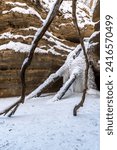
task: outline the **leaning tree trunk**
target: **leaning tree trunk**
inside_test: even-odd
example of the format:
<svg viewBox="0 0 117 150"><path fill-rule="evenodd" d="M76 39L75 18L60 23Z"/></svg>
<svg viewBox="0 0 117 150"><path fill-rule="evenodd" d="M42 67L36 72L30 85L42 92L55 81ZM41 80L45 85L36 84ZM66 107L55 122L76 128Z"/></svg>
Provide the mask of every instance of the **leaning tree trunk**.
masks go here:
<svg viewBox="0 0 117 150"><path fill-rule="evenodd" d="M33 41L32 44L29 55L28 56L24 61L21 68L21 79L22 89L21 98L15 103L6 109L4 111L0 112L0 115L3 114L5 115L11 110L10 114L8 115L9 117L14 114L17 109L21 103L24 103L25 97L25 91L26 87L25 78L25 74L26 70L29 66L31 64L34 52L38 44L38 43L41 39L49 27L51 23L55 17L63 0L56 0L55 5L54 3L53 7L49 13L46 19L44 24L41 29L39 29L35 35L36 36Z"/></svg>
<svg viewBox="0 0 117 150"><path fill-rule="evenodd" d="M67 80L63 86L59 91L53 98L54 101L60 100L65 94L68 90L75 80L76 79L76 75L74 73L73 76L72 74L68 80Z"/></svg>
<svg viewBox="0 0 117 150"><path fill-rule="evenodd" d="M44 89L46 88L51 84L57 81L60 77L64 76L64 74L67 70L68 68L69 70L68 66L68 62L69 60L71 57L75 57L71 59L77 59L77 58L79 55L81 51L81 48L78 49L77 46L74 51L73 50L68 56L68 57L64 64L54 73L49 76L43 83L26 97L26 99L32 98L38 96L36 97L40 96ZM59 99L60 100L64 95L75 80L76 78L76 76L74 77L73 73L70 77L70 78L57 93L54 97L54 101L55 100ZM71 56L71 53L72 53L73 56ZM69 55L70 55L70 57L69 59Z"/></svg>
<svg viewBox="0 0 117 150"><path fill-rule="evenodd" d="M62 78L62 75L65 70L65 65L64 65L60 68L58 69L60 70L56 70L58 71L54 73L49 76L41 85L29 94L26 98L27 99L29 99L35 97L39 97L43 91L45 89L51 84L55 83L61 76Z"/></svg>
<svg viewBox="0 0 117 150"><path fill-rule="evenodd" d="M6 109L1 112L0 111L0 115L4 114L5 116L8 112L9 113L9 117L14 114L17 109L21 103L24 103L25 97L25 91L26 87L25 80L25 74L26 70L29 66L31 64L34 52L38 44L38 43L41 39L45 33L56 15L63 0L56 0L55 4L54 4L53 8L49 13L46 19L44 24L35 35L35 37L32 43L32 44L29 55L28 56L24 61L21 68L21 79L22 89L21 98L16 102L10 106ZM88 59L84 44L83 39L81 36L79 27L78 27L76 15L76 4L77 0L73 0L72 5L73 13L72 11L73 17L73 21L77 30L79 37L82 48L84 53L86 65L85 74L85 81L84 85L85 87L83 93L82 98L80 103L74 107L73 115L76 116L77 114L77 110L83 105L85 98L87 89L88 73L89 66L88 61ZM71 75L69 80L65 83L62 89L63 90L60 90L58 99L61 99L65 93L69 88L74 81L75 81L76 77L75 75ZM43 89L49 85L51 82L55 82L59 77L59 75L56 76L48 82L45 81L45 87L43 85L42 88L37 93L37 95L40 95ZM10 110L10 114L9 112Z"/></svg>
<svg viewBox="0 0 117 150"><path fill-rule="evenodd" d="M76 11L77 0L72 0L72 12L73 20L75 27L76 27L80 42L84 53L86 65L85 74L84 89L82 97L80 103L74 107L73 111L73 115L76 116L77 114L77 110L81 107L82 107L85 100L86 92L88 88L88 84L87 86L88 80L88 74L89 66L87 54L83 40L82 36L81 35L77 20Z"/></svg>

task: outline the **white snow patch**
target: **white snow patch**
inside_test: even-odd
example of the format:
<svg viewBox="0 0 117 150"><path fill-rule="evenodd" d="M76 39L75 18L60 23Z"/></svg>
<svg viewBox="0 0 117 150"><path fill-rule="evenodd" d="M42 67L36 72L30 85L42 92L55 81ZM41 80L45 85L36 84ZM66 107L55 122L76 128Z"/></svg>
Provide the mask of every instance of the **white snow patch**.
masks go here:
<svg viewBox="0 0 117 150"><path fill-rule="evenodd" d="M27 4L26 3L14 2L6 2L4 3L16 6L18 5L19 6L27 6Z"/></svg>
<svg viewBox="0 0 117 150"><path fill-rule="evenodd" d="M84 28L86 24L94 25L94 23L92 21L92 16L94 7L92 10L92 8L90 9L84 2L80 1L78 1L77 4L77 17L79 25L79 26L82 30ZM5 14L11 12L11 11L16 12L27 14L29 14L36 15L43 23L44 21L37 11L35 10L33 9L35 8L29 7L26 3L14 2L5 2L8 4L14 5L15 7L8 11L7 10L2 12L2 14ZM64 16L65 19L71 18L72 16L72 1L63 1L60 7L60 10ZM54 0L42 0L41 3L43 6L47 11L50 10L49 13L50 13L55 2ZM93 3L93 8L96 4L97 0ZM24 8L21 8L21 6L26 6L27 8L28 9ZM89 15L84 11L85 9L89 14Z"/></svg>
<svg viewBox="0 0 117 150"><path fill-rule="evenodd" d="M0 50L7 50L8 49L13 50L17 52L29 52L31 47L31 45L25 44L20 42L16 42L10 41L9 43L1 45L0 48ZM53 48L46 50L45 50L41 48L37 47L35 50L35 53L49 53L49 52L55 55L62 55L60 53L56 52Z"/></svg>
<svg viewBox="0 0 117 150"><path fill-rule="evenodd" d="M48 46L51 47L47 50L44 50L44 47L36 48L36 52L46 53L50 52L55 55L61 55L61 53L55 51L56 47L57 48L64 51L71 52L71 50L72 50L76 47L70 47L62 43L64 40L59 39L53 35L51 35L53 34L47 31L45 35L44 37L43 35L43 39L45 39L49 41L50 42L54 42L55 45L53 46ZM10 49L21 52L29 52L30 48L31 45L25 44L23 43L10 41L9 43L1 45L0 48L0 50L6 49ZM10 32L6 32L2 34L0 34L0 39L14 39L23 38L23 40L26 40L28 38L35 38L37 35L38 34L25 36L23 35L16 35ZM38 31L36 30L38 29L34 27L30 27L28 28L23 28L23 30L27 30L32 29ZM40 30L39 28L38 30ZM35 32L37 33L39 32Z"/></svg>
<svg viewBox="0 0 117 150"><path fill-rule="evenodd" d="M81 29L84 28L85 25L87 24L94 25L94 23L92 21L92 15L93 13L92 9L91 9L83 2L78 1L77 4L77 17L79 26ZM60 7L60 11L63 15L65 19L73 18L72 17L72 1L63 1ZM54 0L43 0L42 2L43 8L44 6L47 10L51 10L52 6L54 2ZM84 11L85 9L88 13L88 14Z"/></svg>
<svg viewBox="0 0 117 150"><path fill-rule="evenodd" d="M99 42L97 42L89 44L89 48L93 48L95 46L99 44Z"/></svg>
<svg viewBox="0 0 117 150"><path fill-rule="evenodd" d="M101 31L96 31L90 36L90 40L91 39L97 36L100 32Z"/></svg>
<svg viewBox="0 0 117 150"><path fill-rule="evenodd" d="M49 41L49 42L53 42L57 45L53 46L54 49L54 47L64 51L71 52L71 50L72 50L76 47L70 47L57 40L55 40L55 39L51 37L48 38L45 36L42 38L45 39Z"/></svg>
<svg viewBox="0 0 117 150"><path fill-rule="evenodd" d="M22 7L17 6L15 7L8 11L9 10L2 11L2 14L6 14L12 12L16 12L25 14L29 14L37 16L42 22L43 20L39 13L31 7L27 6L27 10L26 8L22 8Z"/></svg>
<svg viewBox="0 0 117 150"><path fill-rule="evenodd" d="M25 58L25 59L22 64L21 69L22 71L23 66L27 63L28 63L29 58Z"/></svg>
<svg viewBox="0 0 117 150"><path fill-rule="evenodd" d="M77 11L77 16L78 24L81 29L84 28L85 25L88 24L94 25L94 23L92 21L92 12L90 8L88 7L83 3L78 1L77 4L77 8L76 13ZM63 1L61 6L60 9L60 10L64 16L65 19L72 18L72 1ZM85 9L89 14L89 15L84 11Z"/></svg>
<svg viewBox="0 0 117 150"><path fill-rule="evenodd" d="M15 35L9 32L5 32L7 33L0 34L0 39L11 39L15 38L13 39L23 38L24 40L28 38L33 38L35 36L31 35L26 36L20 35Z"/></svg>
<svg viewBox="0 0 117 150"><path fill-rule="evenodd" d="M87 94L93 95L97 95L100 96L100 92L98 90L92 89L88 89L87 92Z"/></svg>
<svg viewBox="0 0 117 150"><path fill-rule="evenodd" d="M60 11L64 14L64 18L67 19L72 17L72 12L71 14L72 10L72 7L71 6L72 2L70 1L63 1L60 7Z"/></svg>
<svg viewBox="0 0 117 150"><path fill-rule="evenodd" d="M51 9L52 5L54 4L54 0L42 0L42 3L41 3L43 6L47 11Z"/></svg>
<svg viewBox="0 0 117 150"><path fill-rule="evenodd" d="M50 50L51 49L47 50L55 53L54 54L58 55L60 53L55 52L52 50L54 47L59 49L62 50L69 52L75 48L76 47L70 47L62 43L63 40L61 40L56 37L49 32L47 30L46 35L51 37L49 37L49 38L45 36L42 38L48 40L50 42L54 42L55 44L55 46L50 48L52 49ZM30 35L26 36L22 35L16 35L12 33L8 32L1 34L0 35L0 39L14 39L23 38L23 40L27 39L28 38L34 38L34 35ZM38 29L34 27L31 27L27 28L26 29L24 28L23 30L27 30L31 29L36 30ZM36 35L35 36L36 38Z"/></svg>
<svg viewBox="0 0 117 150"><path fill-rule="evenodd" d="M63 76L63 81L64 83L60 90L58 92L55 96L54 98L53 96L53 101L55 101L59 98L57 97L61 97L60 95L63 93L64 89L70 81L75 76L76 78L74 82L70 87L69 89L72 93L75 92L79 93L83 92L84 88L85 75L84 71L85 73L86 64L83 52L80 43L74 50L69 53L65 62L56 72L52 74L40 85L26 97L28 99L37 96L37 93L41 93L42 89L51 83L54 79L54 78ZM95 78L94 79L94 74L91 67L89 68L88 77L88 89L96 89ZM87 47L88 39L84 39L86 47Z"/></svg>
<svg viewBox="0 0 117 150"><path fill-rule="evenodd" d="M37 31L38 29L38 28L31 26L27 28L23 28L19 30L25 30L23 31L28 30L33 30Z"/></svg>
<svg viewBox="0 0 117 150"><path fill-rule="evenodd" d="M86 100L83 107L78 111L78 116L75 117L72 115L74 106L80 102L81 98L81 94L77 94L73 95L70 95L69 98L67 97L60 101L52 102L51 100L52 96L42 97L37 98L26 101L23 105L21 105L13 117L9 118L0 115L0 149L3 150L9 149L10 150L38 150L99 150L100 136L100 132L99 125L100 121L99 116L99 96L89 94L86 96ZM15 101L18 98L0 98L0 110L2 110Z"/></svg>
<svg viewBox="0 0 117 150"><path fill-rule="evenodd" d="M20 42L16 42L10 41L9 43L1 45L0 47L0 51L1 50L11 49L17 52L29 52L31 45L25 44ZM39 48L36 48L35 52L43 53L47 53L47 51Z"/></svg>
<svg viewBox="0 0 117 150"><path fill-rule="evenodd" d="M96 5L98 1L99 0L94 0L93 3L91 10L92 10L92 14L94 12Z"/></svg>
<svg viewBox="0 0 117 150"><path fill-rule="evenodd" d="M47 51L48 52L50 52L55 55L59 55L63 56L65 55L62 55L59 53L55 51L54 47L50 47Z"/></svg>
<svg viewBox="0 0 117 150"><path fill-rule="evenodd" d="M68 52L72 52L70 51L75 49L75 47L65 45L64 43L63 45L63 41L66 41L61 39L60 39L53 35L51 32L47 31L46 31L45 35L49 36L51 37L48 38L45 36L42 38L49 40L47 41L53 42L57 45L53 46L61 50L63 50Z"/></svg>

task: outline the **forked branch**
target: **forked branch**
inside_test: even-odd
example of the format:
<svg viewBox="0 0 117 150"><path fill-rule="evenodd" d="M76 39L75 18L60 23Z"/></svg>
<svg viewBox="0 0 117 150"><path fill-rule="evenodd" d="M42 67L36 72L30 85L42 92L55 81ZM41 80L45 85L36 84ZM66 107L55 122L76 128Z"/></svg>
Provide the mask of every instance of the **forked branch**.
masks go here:
<svg viewBox="0 0 117 150"><path fill-rule="evenodd" d="M21 98L15 103L0 113L0 115L4 114L5 115L10 111L11 111L9 115L9 117L14 114L17 109L21 103L24 103L25 97L25 91L26 87L25 78L25 74L26 70L30 65L31 64L34 52L38 44L38 43L41 39L49 27L51 23L55 17L63 0L56 0L53 6L53 7L49 13L43 25L35 35L35 37L32 43L32 45L28 56L24 61L21 68L21 75L20 73L21 78L22 90L21 94Z"/></svg>
<svg viewBox="0 0 117 150"><path fill-rule="evenodd" d="M63 0L56 0L55 5L54 3L53 7L49 13L43 25L35 35L35 37L32 43L32 45L28 56L24 61L21 68L21 79L22 89L21 98L16 102L0 113L0 115L4 114L5 116L8 112L9 113L9 117L14 114L17 109L21 103L24 103L25 97L25 91L26 87L25 78L25 74L26 70L30 65L32 61L34 52L38 44L38 43L41 39L47 30L51 23L55 17ZM85 100L86 93L87 89L88 76L88 72L89 66L88 59L85 47L82 36L81 35L79 27L77 22L76 11L76 4L77 0L72 0L72 10L73 20L75 27L76 27L80 42L84 53L86 65L85 74L84 89L83 93L82 98L79 104L74 107L73 114L75 117L77 114L77 110L81 107L82 107ZM65 85L64 85L62 90L60 90L61 94L60 92L58 99L61 99L65 93L74 81L75 81L76 77L77 76L71 76L71 77ZM56 81L60 76L55 76L54 81L53 79L48 82L45 84L46 86L41 88L41 89L35 94L40 95L43 89L49 85L49 83Z"/></svg>
<svg viewBox="0 0 117 150"><path fill-rule="evenodd" d="M64 77L64 75L67 71L69 69L68 65L69 66L68 64L72 62L69 60L73 59L73 61L78 58L79 55L81 51L81 49L78 45L74 50L75 51L71 51L66 60L64 64L54 73L49 76L42 84L29 94L26 98L27 99L40 96L44 89L45 89L51 84L55 83L60 77ZM70 78L57 93L54 97L53 99L56 100L60 99L59 100L65 95L65 94L74 81L75 81L76 77L75 75L71 74L73 75L70 75ZM71 77L73 77L73 78L71 81ZM74 77L75 76L75 79Z"/></svg>

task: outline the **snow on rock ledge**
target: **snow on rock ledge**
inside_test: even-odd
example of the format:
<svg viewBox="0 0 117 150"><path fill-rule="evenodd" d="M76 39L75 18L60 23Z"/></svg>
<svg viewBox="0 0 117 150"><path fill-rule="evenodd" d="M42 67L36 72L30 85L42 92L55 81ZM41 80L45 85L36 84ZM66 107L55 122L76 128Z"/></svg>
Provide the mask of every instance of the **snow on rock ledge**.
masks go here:
<svg viewBox="0 0 117 150"><path fill-rule="evenodd" d="M0 11L1 9L0 21L3 24L0 24L0 75L1 73L0 80L0 96L11 96L20 95L20 87L21 89L19 78L19 71L22 63L27 54L36 31L41 27L47 15L47 11L48 11L51 4L52 0L50 2L46 10L42 8L37 8L33 3L28 0L7 0L3 1L0 1ZM67 11L64 5L68 3L67 8L71 8L71 2L65 1L62 5L59 13L53 22L48 31L38 45L34 59L32 65L27 72L28 76L27 80L28 86L27 85L28 92L42 82L43 82L46 77L53 72L54 72L63 64L67 54L72 51L79 41L77 36L76 31L73 25L71 17L71 10ZM89 8L87 6L79 5L83 7L78 7L78 17L82 23L80 26L82 30L82 36L90 36L94 30L94 23L91 21L92 15ZM52 90L56 90L61 84L56 84ZM81 18L80 14L83 14L83 17ZM46 0L48 5L49 0ZM46 8L44 5L43 3L43 7Z"/></svg>
<svg viewBox="0 0 117 150"><path fill-rule="evenodd" d="M21 93L20 70L21 66L23 62L27 55L27 53L23 53L12 51L14 50L8 49L10 50L0 51L0 97L6 97L20 95ZM40 84L53 72L55 72L64 62L65 56L61 61L61 56L59 55L56 56L56 60L54 55L50 53L46 54L48 53L42 54L44 53L36 53L35 55L34 53L34 58L31 65L28 69L26 73L26 82L27 86L26 91L27 94L37 87ZM58 90L62 84L62 79L60 79L57 83L50 88L49 88L44 92L54 92Z"/></svg>

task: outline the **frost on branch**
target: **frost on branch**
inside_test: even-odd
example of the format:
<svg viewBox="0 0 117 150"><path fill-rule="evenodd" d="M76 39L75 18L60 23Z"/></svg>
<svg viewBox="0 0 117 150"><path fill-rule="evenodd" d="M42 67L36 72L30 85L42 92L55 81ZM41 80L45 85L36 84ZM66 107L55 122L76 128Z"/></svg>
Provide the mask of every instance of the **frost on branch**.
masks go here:
<svg viewBox="0 0 117 150"><path fill-rule="evenodd" d="M76 15L76 0L73 0L72 6L72 10L73 20L75 26L77 30L78 35L80 42L81 45L78 45L74 51L73 51L68 55L67 59L62 67L55 73L49 76L50 77L34 91L26 97L27 99L35 96L39 96L48 85L55 82L61 77L63 77L64 83L62 87L54 97L53 99L56 100L60 100L65 94L70 87L72 90L72 92L83 92L83 94L80 103L74 107L74 110L73 115L75 115L76 117L77 111L83 104L85 99L86 93L88 88L96 88L93 72L91 66L89 65L87 53L84 43L83 39L81 36L79 27L77 23L78 23ZM37 46L39 41L40 41L47 30L51 23L55 17L57 13L62 2L62 0L56 0L55 3L52 8L43 24L43 25L37 32L31 46L29 55L28 56L24 61L24 62L21 68L21 77L22 89L21 98L16 102L12 105L0 113L0 115L2 114L7 115L5 114L9 113L9 116L13 115L21 103L24 103L25 97L25 92L26 88L25 81L25 74L26 70L30 65L32 61L34 52Z"/></svg>
<svg viewBox="0 0 117 150"><path fill-rule="evenodd" d="M54 102L56 100L60 100L65 94L69 88L70 88L72 92L83 92L84 88L84 81L85 75L84 77L86 65L83 52L82 51L81 45L78 45L75 50L72 51L68 56L65 62L61 68L56 72L52 74L36 89L26 97L26 99L34 97L39 96L47 86L53 82L53 83L61 77L63 77L63 86L61 88L53 98ZM88 80L88 88L96 89L96 87L94 75L91 67L89 67Z"/></svg>

